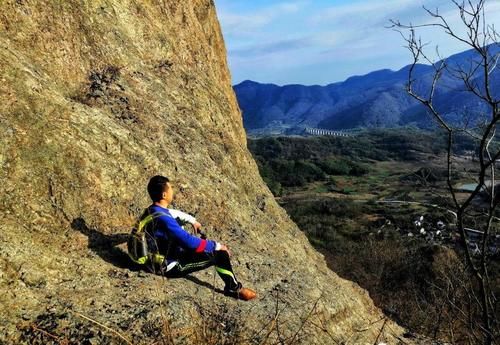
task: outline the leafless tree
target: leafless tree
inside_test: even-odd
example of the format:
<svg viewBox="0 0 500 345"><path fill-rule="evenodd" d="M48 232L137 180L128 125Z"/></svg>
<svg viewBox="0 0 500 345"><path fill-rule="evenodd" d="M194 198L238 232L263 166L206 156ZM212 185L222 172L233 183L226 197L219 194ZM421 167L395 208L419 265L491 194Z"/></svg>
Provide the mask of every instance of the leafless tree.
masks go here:
<svg viewBox="0 0 500 345"><path fill-rule="evenodd" d="M432 22L418 25L404 24L397 20L392 20L392 28L401 33L413 58L406 87L409 94L423 105L441 128L447 137L447 184L457 217L456 227L462 242L468 271L476 288L471 294L470 299L479 309L479 318L469 320L474 323L479 335L471 335L471 343L493 344L498 338L497 300L490 278L490 259L489 246L495 235L494 222L498 220L495 215L500 198L497 194L495 170L496 160L500 158L500 151L496 141L497 124L500 119L498 92L492 82L493 74L498 67L499 54L498 43L499 35L494 26L486 21L485 0L471 0L463 1L451 0L460 15L460 27L455 27L450 24L450 20L441 15L438 9L432 10L424 7ZM461 124L450 120L436 107L436 94L439 90L443 76L460 80L463 84L463 90L472 95L487 109L480 124L473 117L466 113ZM477 187L465 197L461 197L454 188L453 170L457 168L458 163L454 154L454 139L458 133L470 135L477 145L478 160L476 169ZM428 46L415 33L423 28L432 28L443 31L452 39L469 47L474 53L466 64L456 64L446 59L432 60L427 53ZM475 226L479 226L481 234L475 253L469 245L472 241L468 229L471 225L471 211L476 213L483 202L481 222L475 219ZM419 63L429 64L434 70L432 82L426 87L422 87L416 72Z"/></svg>

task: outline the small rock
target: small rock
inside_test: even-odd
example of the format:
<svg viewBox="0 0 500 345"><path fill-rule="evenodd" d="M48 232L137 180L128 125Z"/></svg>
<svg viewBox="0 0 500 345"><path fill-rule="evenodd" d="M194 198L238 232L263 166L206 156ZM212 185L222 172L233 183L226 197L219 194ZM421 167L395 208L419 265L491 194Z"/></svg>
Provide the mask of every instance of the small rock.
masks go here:
<svg viewBox="0 0 500 345"><path fill-rule="evenodd" d="M21 280L29 287L42 287L46 285L46 279L42 274L35 272L27 271L23 271L21 274Z"/></svg>
<svg viewBox="0 0 500 345"><path fill-rule="evenodd" d="M91 93L91 97L95 97L96 98L100 97L104 97L104 95L105 95L103 91L99 90L93 90Z"/></svg>
<svg viewBox="0 0 500 345"><path fill-rule="evenodd" d="M96 337L91 337L93 338L86 339L85 344L92 345L96 345L100 343L100 340Z"/></svg>

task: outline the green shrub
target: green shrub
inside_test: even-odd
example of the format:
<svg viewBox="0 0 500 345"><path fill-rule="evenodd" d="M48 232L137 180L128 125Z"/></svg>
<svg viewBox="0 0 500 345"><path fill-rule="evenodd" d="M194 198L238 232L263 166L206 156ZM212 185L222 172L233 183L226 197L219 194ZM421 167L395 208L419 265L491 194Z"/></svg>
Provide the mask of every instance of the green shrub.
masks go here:
<svg viewBox="0 0 500 345"><path fill-rule="evenodd" d="M320 168L327 174L332 175L349 175L351 170L351 166L344 160L332 159L324 159L326 160L322 160L317 163Z"/></svg>
<svg viewBox="0 0 500 345"><path fill-rule="evenodd" d="M368 167L365 165L357 163L351 163L350 172L349 170L349 175L354 176L362 176L368 173L369 171Z"/></svg>

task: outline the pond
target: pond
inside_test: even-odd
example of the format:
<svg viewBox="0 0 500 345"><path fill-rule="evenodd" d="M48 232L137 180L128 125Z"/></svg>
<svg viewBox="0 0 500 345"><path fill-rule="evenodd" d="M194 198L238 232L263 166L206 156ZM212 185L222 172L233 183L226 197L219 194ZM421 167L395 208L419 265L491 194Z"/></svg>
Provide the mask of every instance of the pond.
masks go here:
<svg viewBox="0 0 500 345"><path fill-rule="evenodd" d="M477 183L470 183L468 184L464 184L457 187L457 189L464 191L471 192L473 192L477 186Z"/></svg>
<svg viewBox="0 0 500 345"><path fill-rule="evenodd" d="M456 189L461 191L472 192L474 191L478 184L476 183L465 183L467 184L463 184L456 187ZM485 181L484 185L489 187L491 185L491 181ZM495 188L497 188L500 186L497 184L496 183ZM483 188L484 190L484 187Z"/></svg>

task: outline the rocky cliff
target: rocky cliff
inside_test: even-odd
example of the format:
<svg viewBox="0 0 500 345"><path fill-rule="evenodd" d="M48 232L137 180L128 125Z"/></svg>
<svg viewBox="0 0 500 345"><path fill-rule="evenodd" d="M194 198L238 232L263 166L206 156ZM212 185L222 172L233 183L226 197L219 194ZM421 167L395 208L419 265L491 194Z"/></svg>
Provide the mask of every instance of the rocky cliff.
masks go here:
<svg viewBox="0 0 500 345"><path fill-rule="evenodd" d="M322 258L274 200L262 180L247 148L241 115L231 86L224 44L212 0L168 0L145 2L130 0L57 1L9 0L0 1L0 194L0 343L42 344L159 343L206 343L216 336L214 343L253 342L372 344L376 341L398 344L403 330L379 312L363 289L328 270ZM132 269L123 248L126 236L139 212L150 203L144 186L155 173L169 176L176 188L176 206L195 215L213 237L229 245L238 276L245 284L258 290L259 299L248 303L229 300L218 292L222 285L211 269L188 278L171 280Z"/></svg>

